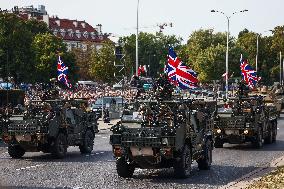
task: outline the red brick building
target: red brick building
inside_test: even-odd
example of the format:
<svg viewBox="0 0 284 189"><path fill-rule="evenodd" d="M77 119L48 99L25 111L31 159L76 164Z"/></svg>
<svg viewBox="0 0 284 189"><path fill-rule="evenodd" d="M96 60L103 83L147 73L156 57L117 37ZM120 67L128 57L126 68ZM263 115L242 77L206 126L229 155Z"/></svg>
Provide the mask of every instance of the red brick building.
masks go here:
<svg viewBox="0 0 284 189"><path fill-rule="evenodd" d="M25 19L36 19L45 22L48 26L52 33L56 36L61 37L66 44L68 49L70 50L73 48L81 48L85 51L87 48L87 44L90 44L92 48L97 48L97 49L101 48L103 41L108 40L109 34L103 33L102 30L102 25L98 24L95 28L86 22L82 21L58 18L57 16L49 16L46 11L44 5L39 5L38 9L31 6L20 8L14 6L13 12L17 13L20 16Z"/></svg>

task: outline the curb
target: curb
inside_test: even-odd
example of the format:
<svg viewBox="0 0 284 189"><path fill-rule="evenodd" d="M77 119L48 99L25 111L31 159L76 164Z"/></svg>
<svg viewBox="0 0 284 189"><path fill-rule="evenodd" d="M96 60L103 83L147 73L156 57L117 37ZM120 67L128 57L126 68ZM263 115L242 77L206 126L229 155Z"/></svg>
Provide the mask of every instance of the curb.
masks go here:
<svg viewBox="0 0 284 189"><path fill-rule="evenodd" d="M247 174L236 180L231 182L224 186L220 187L220 189L243 189L247 187L252 184L252 183L261 179L264 175L269 173L273 171L279 166L283 166L284 164L284 156L281 157L274 160L270 163L265 164L264 166L253 171Z"/></svg>

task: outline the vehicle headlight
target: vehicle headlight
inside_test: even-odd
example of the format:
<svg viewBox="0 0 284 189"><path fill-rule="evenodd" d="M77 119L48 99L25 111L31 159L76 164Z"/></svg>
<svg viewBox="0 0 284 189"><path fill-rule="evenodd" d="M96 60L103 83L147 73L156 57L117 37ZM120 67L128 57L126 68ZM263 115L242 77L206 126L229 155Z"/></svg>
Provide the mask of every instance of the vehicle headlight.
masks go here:
<svg viewBox="0 0 284 189"><path fill-rule="evenodd" d="M219 134L222 132L221 129L217 129L216 132Z"/></svg>
<svg viewBox="0 0 284 189"><path fill-rule="evenodd" d="M250 127L251 124L250 123L246 123L246 127Z"/></svg>
<svg viewBox="0 0 284 189"><path fill-rule="evenodd" d="M249 132L246 128L244 131L244 134L248 134Z"/></svg>
<svg viewBox="0 0 284 189"><path fill-rule="evenodd" d="M166 138L162 138L162 144L164 145L168 145L168 139Z"/></svg>

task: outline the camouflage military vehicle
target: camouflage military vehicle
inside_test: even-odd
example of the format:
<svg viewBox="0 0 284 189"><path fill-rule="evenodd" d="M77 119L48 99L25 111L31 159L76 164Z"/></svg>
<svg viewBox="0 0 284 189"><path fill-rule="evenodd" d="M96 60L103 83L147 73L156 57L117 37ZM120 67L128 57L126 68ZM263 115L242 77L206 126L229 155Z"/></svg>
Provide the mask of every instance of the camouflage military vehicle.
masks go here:
<svg viewBox="0 0 284 189"><path fill-rule="evenodd" d="M22 90L15 89L11 90L5 90L1 89L0 92L0 139L1 137L3 132L2 130L4 129L8 122L9 118L9 116L12 112L14 107L19 107L24 105L24 100L25 92Z"/></svg>
<svg viewBox="0 0 284 189"><path fill-rule="evenodd" d="M111 128L113 133L110 137L110 143L112 146L114 155L116 159L116 166L118 175L122 177L132 177L135 168L149 169L168 168L173 167L175 175L180 178L184 178L189 176L191 171L191 165L193 161L197 161L199 169L209 169L212 161L213 137L213 133L214 118L211 107L215 107L216 102L212 102L196 101L171 98L168 86L159 86L155 94L159 97L154 100L137 100L133 105L129 105L124 111L121 121Z"/></svg>
<svg viewBox="0 0 284 189"><path fill-rule="evenodd" d="M93 149L94 138L97 127L97 120L94 113L85 111L87 101L77 99L69 101L55 100L31 101L28 107L24 107L22 111L21 110L15 111L15 107L13 112L9 117L9 122L4 129L2 138L8 145L8 153L13 158L20 158L27 152L34 152L41 151L47 153L52 153L57 158L63 158L67 151L67 146L79 146L81 153L90 153Z"/></svg>
<svg viewBox="0 0 284 189"><path fill-rule="evenodd" d="M263 138L265 143L272 143L276 141L277 129L277 112L276 107L272 104L265 104L262 96L249 96L248 92L245 88L244 84L240 84L237 98L231 98L229 104L228 102L229 107L223 108L219 108L215 121L215 130L214 128L215 143L214 144L216 148L222 148L224 143L237 144L248 142L252 142L255 147L258 148L262 147L263 143Z"/></svg>

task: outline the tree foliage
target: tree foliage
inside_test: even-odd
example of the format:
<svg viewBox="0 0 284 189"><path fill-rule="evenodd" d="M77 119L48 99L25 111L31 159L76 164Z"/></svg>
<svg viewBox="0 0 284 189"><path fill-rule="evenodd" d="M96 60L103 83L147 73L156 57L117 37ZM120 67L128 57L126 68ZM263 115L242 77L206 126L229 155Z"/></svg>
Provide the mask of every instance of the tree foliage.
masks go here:
<svg viewBox="0 0 284 189"><path fill-rule="evenodd" d="M114 51L115 47L113 43L109 42L105 42L99 50L95 49L93 49L91 56L91 62L90 69L91 77L98 81L106 82L109 83L113 83L114 81L113 77L115 69L114 66L115 56Z"/></svg>

